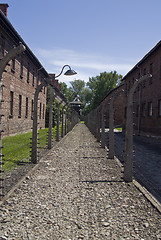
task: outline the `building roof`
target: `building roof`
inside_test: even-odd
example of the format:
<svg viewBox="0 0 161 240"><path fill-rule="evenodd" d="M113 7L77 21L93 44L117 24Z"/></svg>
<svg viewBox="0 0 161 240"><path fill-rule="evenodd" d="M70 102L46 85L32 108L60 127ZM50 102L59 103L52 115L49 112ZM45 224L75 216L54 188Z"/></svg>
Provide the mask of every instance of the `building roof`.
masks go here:
<svg viewBox="0 0 161 240"><path fill-rule="evenodd" d="M25 42L17 32L8 19L0 9L0 23L2 23L7 29L11 34L17 42L18 45L21 42L26 48L26 52L28 56L29 54L29 56L35 63L38 67L38 68L42 68L41 72L42 71L47 77L48 75L48 73L47 72L37 58L33 53L30 48L29 48Z"/></svg>
<svg viewBox="0 0 161 240"><path fill-rule="evenodd" d="M130 74L135 70L137 69L139 65L140 65L145 61L146 61L149 56L150 56L157 50L161 47L161 41L160 41L145 55L130 71L122 78L121 82L122 81L124 81L128 76Z"/></svg>
<svg viewBox="0 0 161 240"><path fill-rule="evenodd" d="M2 23L11 34L13 36L17 43L18 45L21 42L26 48L26 53L35 64L37 65L38 69L41 69L41 73L42 71L45 75L47 79L51 79L50 75L48 73L31 50L27 45L20 35L17 32L8 19L0 9L0 23L2 26ZM66 98L65 97L59 90L52 82L47 82L54 88L57 93L61 98L62 99L66 102Z"/></svg>

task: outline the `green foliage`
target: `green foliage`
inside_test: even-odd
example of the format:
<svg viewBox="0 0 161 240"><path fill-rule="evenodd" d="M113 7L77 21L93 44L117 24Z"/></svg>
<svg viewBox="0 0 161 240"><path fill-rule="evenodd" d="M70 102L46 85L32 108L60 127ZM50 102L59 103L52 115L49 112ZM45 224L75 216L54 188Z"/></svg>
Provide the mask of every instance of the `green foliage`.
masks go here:
<svg viewBox="0 0 161 240"><path fill-rule="evenodd" d="M70 86L69 89L67 85L67 84L63 82L64 83L60 83L61 85L61 91L67 100L67 102L69 102L73 101L74 97L75 97L75 93Z"/></svg>
<svg viewBox="0 0 161 240"><path fill-rule="evenodd" d="M110 71L112 72L105 72L101 73L98 76L89 78L89 80L86 84L83 80L75 80L70 82L71 86L69 89L65 83L61 83L62 87L62 92L70 103L74 98L76 95L79 95L80 100L83 104L83 115L84 115L88 114L91 110L97 107L103 99L112 89L121 84L121 82L122 76L120 75L115 71Z"/></svg>
<svg viewBox="0 0 161 240"><path fill-rule="evenodd" d="M87 85L91 90L92 91L91 106L92 109L96 108L107 94L114 88L116 87L118 82L122 77L121 75L118 75L116 71L112 72L112 71L108 73L106 72L100 73L100 75L95 77L90 78L88 83L87 84Z"/></svg>
<svg viewBox="0 0 161 240"><path fill-rule="evenodd" d="M85 86L85 82L82 80L73 80L75 81L71 81L70 83L72 87L71 90L76 94L74 95L79 95L80 97L82 90L83 90Z"/></svg>

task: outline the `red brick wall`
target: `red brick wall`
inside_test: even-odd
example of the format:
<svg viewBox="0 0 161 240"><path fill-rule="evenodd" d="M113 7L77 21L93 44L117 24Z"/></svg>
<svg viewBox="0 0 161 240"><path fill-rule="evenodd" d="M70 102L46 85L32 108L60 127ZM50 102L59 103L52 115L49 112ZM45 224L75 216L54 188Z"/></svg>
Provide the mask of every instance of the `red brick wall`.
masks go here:
<svg viewBox="0 0 161 240"><path fill-rule="evenodd" d="M32 106L32 100L34 100L34 95L36 87L38 66L34 60L28 56L26 52L16 57L15 62L15 71L12 71L12 61L9 62L10 66L6 66L6 72L3 73L3 83L6 87L3 87L3 98L4 102L2 104L2 113L5 115L2 119L2 128L4 131L3 135L9 135L23 132L31 130L33 121L32 120L32 112L31 114ZM39 128L45 128L45 121L46 99L46 89L43 88L39 95L38 112L39 113L38 120L39 124ZM4 30L0 28L0 34L5 40L5 50L9 51L15 42L13 40ZM13 93L13 116L10 116L10 94L11 90ZM23 96L22 97L22 107L21 118L19 115L19 95ZM21 61L23 55L23 77L20 77ZM39 71L39 81L45 77L42 71ZM26 117L26 98L28 98L28 114ZM28 74L28 65L29 66L29 76ZM34 84L32 83L34 78ZM41 105L41 110L39 109ZM41 111L41 116L39 115Z"/></svg>
<svg viewBox="0 0 161 240"><path fill-rule="evenodd" d="M161 116L158 115L158 102L161 98L161 47L158 47L152 54L148 56L149 57L139 64L139 68L134 69L134 71L128 75L127 76L125 80L125 93L126 91L125 100L125 106L126 104L126 96L133 83L133 79L140 78L139 74L141 71L141 75L146 75L144 74L150 73L151 64L153 65L152 70L152 78L146 80L141 84L141 88L140 92L138 87L136 91L134 94L134 103L133 107L134 111L134 126L137 134L138 133L140 128L141 133L148 133L154 135L161 135ZM148 116L148 103L152 101L152 109L153 113L152 116ZM139 102L140 103L141 113L139 118L138 110ZM144 115L143 113L143 103L145 108Z"/></svg>

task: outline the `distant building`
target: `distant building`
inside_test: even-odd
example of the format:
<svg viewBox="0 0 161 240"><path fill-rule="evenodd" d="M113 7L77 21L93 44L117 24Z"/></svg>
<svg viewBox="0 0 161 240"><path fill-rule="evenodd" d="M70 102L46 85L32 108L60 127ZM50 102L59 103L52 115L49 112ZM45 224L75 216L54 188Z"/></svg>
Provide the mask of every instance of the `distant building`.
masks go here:
<svg viewBox="0 0 161 240"><path fill-rule="evenodd" d="M7 17L7 12L8 4L0 4L0 60L9 51L15 46L18 46L21 41L26 47L26 51L10 61L6 68L6 72L4 72L2 77L4 86L3 89L3 94L2 113L5 115L2 118L2 128L4 131L4 135L9 135L22 132L31 130L32 126L32 121L34 101L34 95L36 86L45 78L50 77L39 61L32 52L20 36L16 31L9 21ZM45 127L46 96L46 88L43 88L42 92L39 94L38 113L38 120L40 129Z"/></svg>
<svg viewBox="0 0 161 240"><path fill-rule="evenodd" d="M70 101L70 105L71 109L76 110L74 111L78 112L79 115L83 114L82 113L82 109L81 109L83 104L82 103L80 100L78 94L71 103Z"/></svg>
<svg viewBox="0 0 161 240"><path fill-rule="evenodd" d="M127 96L129 91L136 79L138 79L142 76L146 75L148 73L152 74L152 78L147 79L139 85L137 89L134 94L134 101L133 108L134 114L133 114L135 134L142 134L157 135L161 136L161 40L157 45L140 60L124 77L123 80L125 84L125 97L124 101L125 109L124 108L125 114L125 120L126 118L126 108Z"/></svg>

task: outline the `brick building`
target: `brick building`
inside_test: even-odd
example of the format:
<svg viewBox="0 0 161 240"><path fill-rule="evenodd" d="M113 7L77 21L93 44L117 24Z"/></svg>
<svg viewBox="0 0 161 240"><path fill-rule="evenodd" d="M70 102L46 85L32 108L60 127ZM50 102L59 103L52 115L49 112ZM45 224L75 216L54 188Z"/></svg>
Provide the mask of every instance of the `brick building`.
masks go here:
<svg viewBox="0 0 161 240"><path fill-rule="evenodd" d="M9 135L13 134L27 131L31 130L32 126L32 121L34 101L34 95L36 87L44 78L49 78L48 74L41 64L29 48L24 41L19 35L9 21L7 17L7 12L8 4L0 4L0 59L15 46L18 46L21 41L26 48L26 51L10 61L5 70L7 70L3 73L2 80L3 78L2 84L4 85L2 93L3 102L2 105L2 114L4 115L2 119L2 130L4 130L4 135ZM38 120L40 129L45 127L46 94L46 88L44 87L42 91L39 95L39 101L38 105L39 113Z"/></svg>
<svg viewBox="0 0 161 240"><path fill-rule="evenodd" d="M139 85L137 89L134 94L134 102L133 106L134 112L134 129L137 134L144 134L144 133L152 135L157 135L161 136L161 40L157 45L140 60L124 77L123 80L125 83L125 113L126 111L126 105L127 97L129 90L133 84L135 80L140 78L148 73L152 74L152 78L147 79ZM125 116L126 119L126 113Z"/></svg>

